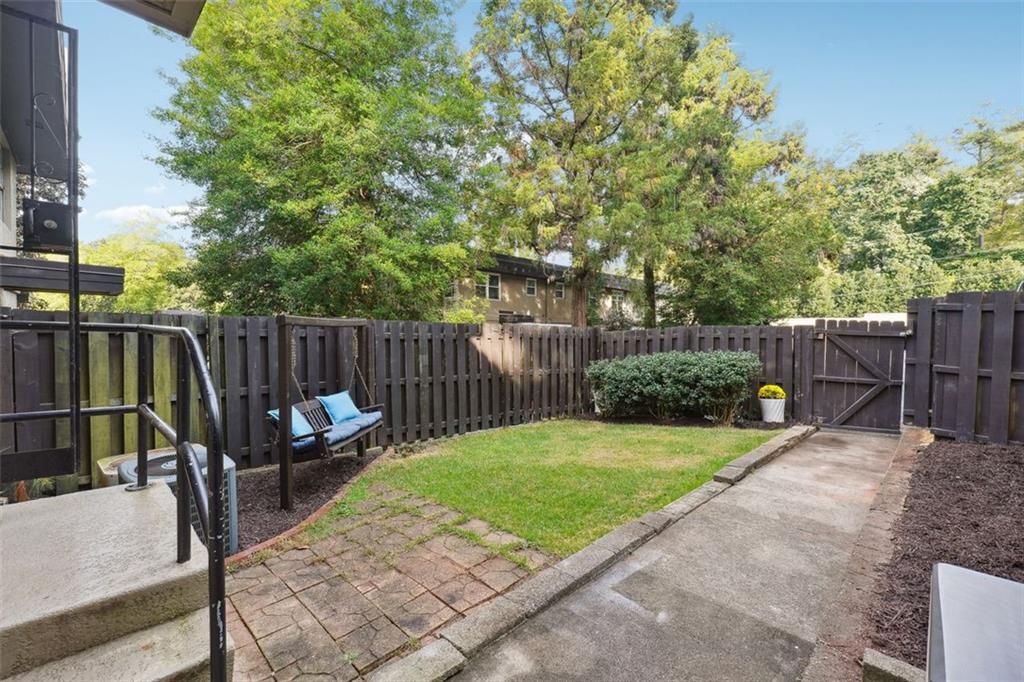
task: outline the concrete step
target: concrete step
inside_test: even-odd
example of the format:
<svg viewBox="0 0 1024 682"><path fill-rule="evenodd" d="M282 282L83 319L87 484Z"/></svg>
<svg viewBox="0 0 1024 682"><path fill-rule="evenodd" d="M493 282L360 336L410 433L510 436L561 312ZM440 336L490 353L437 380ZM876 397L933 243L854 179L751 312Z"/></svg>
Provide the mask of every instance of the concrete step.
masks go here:
<svg viewBox="0 0 1024 682"><path fill-rule="evenodd" d="M209 609L200 609L165 623L136 632L9 678L4 682L75 682L98 680L105 682L146 682L169 681L179 682L209 680ZM228 638L228 675L231 680L233 658L233 642Z"/></svg>
<svg viewBox="0 0 1024 682"><path fill-rule="evenodd" d="M192 560L183 564L176 563L176 501L166 484L155 484L146 490L128 493L122 485L0 507L0 678L20 673L202 609L208 604L206 549L192 531Z"/></svg>

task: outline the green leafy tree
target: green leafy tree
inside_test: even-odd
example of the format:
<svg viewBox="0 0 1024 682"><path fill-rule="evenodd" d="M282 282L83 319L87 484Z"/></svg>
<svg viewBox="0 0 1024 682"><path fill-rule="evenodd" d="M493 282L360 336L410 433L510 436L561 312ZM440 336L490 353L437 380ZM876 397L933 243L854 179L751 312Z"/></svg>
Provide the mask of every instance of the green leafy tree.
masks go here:
<svg viewBox="0 0 1024 682"><path fill-rule="evenodd" d="M161 162L170 173L201 186L205 192L190 217L197 253L188 278L200 288L204 306L231 313L290 313L418 318L439 317L449 282L468 271L469 236L461 222L460 194L474 164L468 138L481 112L477 90L454 46L447 5L428 0L270 0L208 3L191 41L197 53L182 63L183 79L176 81L170 103L156 114L174 133L161 144Z"/></svg>
<svg viewBox="0 0 1024 682"><path fill-rule="evenodd" d="M1016 121L1002 127L986 119L979 118L972 121L970 125L957 131L957 142L961 150L970 156L974 163L968 172L991 187L992 217L984 234L986 247L1024 247L1024 120Z"/></svg>
<svg viewBox="0 0 1024 682"><path fill-rule="evenodd" d="M957 166L931 142L919 137L901 149L863 155L846 169L830 172L837 189L831 218L843 242L837 250L827 250L822 278L811 286L811 294L800 308L806 314L857 315L867 311L897 311L905 309L907 298L942 295L951 291L1004 289L1015 287L1024 277L1024 232L1021 228L1020 198L1024 195L1024 148L1020 122L1001 128L989 121L977 120L957 134L957 144L973 163Z"/></svg>
<svg viewBox="0 0 1024 682"><path fill-rule="evenodd" d="M442 321L453 324L484 324L486 320L486 313L489 307L489 302L485 299L474 296L463 298L457 298L449 303L442 315Z"/></svg>
<svg viewBox="0 0 1024 682"><path fill-rule="evenodd" d="M765 170L784 161L777 155L787 153L774 142L763 143L756 140L736 146L721 201L702 209L696 216L695 239L688 248L676 251L668 262L667 273L671 289L666 302L666 321L683 324L762 324L793 313L809 285L820 275L819 258L831 238L831 224L822 216L827 200L827 188L814 172L793 168L784 183Z"/></svg>
<svg viewBox="0 0 1024 682"><path fill-rule="evenodd" d="M626 236L624 248L630 268L643 273L643 309L645 326L656 327L657 277L673 251L690 248L701 228L699 215L724 200L733 148L746 140L744 130L767 119L774 107L774 95L768 88L766 75L744 70L727 37L712 35L680 57L676 66L666 74L660 91L664 93L662 106L640 108L625 126L623 163L618 172L617 205L611 219Z"/></svg>
<svg viewBox="0 0 1024 682"><path fill-rule="evenodd" d="M149 313L161 310L195 308L198 291L193 287L180 285L178 276L190 263L183 246L153 225L126 225L110 236L80 246L81 263L91 264L124 268L124 292L117 296L85 295L81 297L81 309L88 312ZM32 295L33 306L49 309L67 309L67 296L63 294L47 293Z"/></svg>
<svg viewBox="0 0 1024 682"><path fill-rule="evenodd" d="M603 265L620 254L625 239L619 221L611 220L610 207L629 146L623 143L629 121L645 109L656 110L664 103L671 76L692 53L695 42L691 24L670 25L675 3L666 1L608 0L574 4L563 0L489 0L482 11L472 53L477 62L492 117L492 134L481 140L481 146L493 156L484 169L484 187L473 207L473 215L483 228L486 242L524 247L542 256L560 250L572 256L567 278L575 289L573 323L583 327L587 322L587 295L598 279Z"/></svg>

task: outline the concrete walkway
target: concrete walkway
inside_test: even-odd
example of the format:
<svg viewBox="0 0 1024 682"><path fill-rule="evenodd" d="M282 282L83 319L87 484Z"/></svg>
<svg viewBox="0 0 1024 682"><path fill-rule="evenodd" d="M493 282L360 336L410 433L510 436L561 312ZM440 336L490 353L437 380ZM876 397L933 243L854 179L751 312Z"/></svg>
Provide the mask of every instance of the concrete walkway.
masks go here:
<svg viewBox="0 0 1024 682"><path fill-rule="evenodd" d="M473 658L456 678L462 682L481 680L757 680L799 680L811 656L829 604L838 589L862 524L899 441L894 437L827 431L818 433L693 512L604 573L598 580L568 595Z"/></svg>

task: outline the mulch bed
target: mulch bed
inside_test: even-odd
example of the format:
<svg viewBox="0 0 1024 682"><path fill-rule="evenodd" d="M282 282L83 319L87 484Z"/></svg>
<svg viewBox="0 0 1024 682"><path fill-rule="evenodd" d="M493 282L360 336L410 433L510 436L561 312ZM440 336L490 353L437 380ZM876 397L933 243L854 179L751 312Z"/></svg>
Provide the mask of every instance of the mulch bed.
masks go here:
<svg viewBox="0 0 1024 682"><path fill-rule="evenodd" d="M239 547L240 551L269 539L298 524L333 497L342 485L354 477L376 458L369 453L363 458L345 455L326 460L317 460L293 465L294 489L294 508L290 511L280 510L278 465L273 465L239 472L237 481L238 491Z"/></svg>
<svg viewBox="0 0 1024 682"><path fill-rule="evenodd" d="M575 416L574 419L600 421L609 423L628 424L632 425L645 424L665 426L714 428L718 426L706 418L692 417L683 417L672 419L641 418L629 417L604 417L593 413ZM784 429L802 423L791 419L782 422L772 423L756 420L737 419L731 426L735 428L767 430Z"/></svg>
<svg viewBox="0 0 1024 682"><path fill-rule="evenodd" d="M1017 581L1024 581L1024 447L936 441L922 451L911 479L904 511L894 525L894 553L880 580L880 592L871 615L874 647L919 667L925 664L931 567L935 562L943 562Z"/></svg>

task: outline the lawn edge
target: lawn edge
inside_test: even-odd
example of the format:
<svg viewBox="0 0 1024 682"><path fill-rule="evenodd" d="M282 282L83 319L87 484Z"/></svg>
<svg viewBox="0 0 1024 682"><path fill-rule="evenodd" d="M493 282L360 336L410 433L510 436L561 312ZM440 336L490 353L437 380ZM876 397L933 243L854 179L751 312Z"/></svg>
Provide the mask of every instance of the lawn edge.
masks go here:
<svg viewBox="0 0 1024 682"><path fill-rule="evenodd" d="M475 654L519 625L542 611L567 593L591 581L618 560L729 488L753 470L795 446L818 430L816 425L796 425L732 462L742 462L728 474L743 473L728 480L720 480L717 472L711 480L661 508L617 527L586 547L543 570L511 590L475 608L466 617L443 628L437 634L439 639L411 655L391 661L369 676L370 682L401 680L405 682L439 682L457 673Z"/></svg>
<svg viewBox="0 0 1024 682"><path fill-rule="evenodd" d="M819 429L816 425L797 425L788 428L784 431L753 450L731 461L714 474L713 480L729 484L735 484L759 467L763 466L805 439Z"/></svg>
<svg viewBox="0 0 1024 682"><path fill-rule="evenodd" d="M256 555L261 555L266 552L275 550L278 546L302 532L312 525L325 515L347 495L351 488L369 472L381 465L384 461L390 459L389 448L376 447L368 450L367 455L379 452L367 465L354 476L343 484L333 496L299 523L262 542L247 548L233 555L226 557L225 562L226 566L232 568L242 568Z"/></svg>

